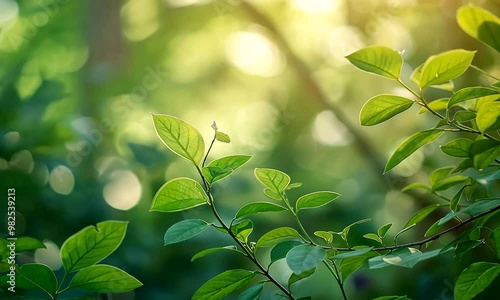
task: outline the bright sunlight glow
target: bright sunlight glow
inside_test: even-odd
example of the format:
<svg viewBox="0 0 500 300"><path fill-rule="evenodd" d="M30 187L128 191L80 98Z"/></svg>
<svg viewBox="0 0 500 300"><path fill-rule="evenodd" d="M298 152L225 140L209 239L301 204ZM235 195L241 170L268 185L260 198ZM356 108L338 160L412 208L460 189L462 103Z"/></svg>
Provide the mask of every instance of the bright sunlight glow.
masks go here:
<svg viewBox="0 0 500 300"><path fill-rule="evenodd" d="M103 193L106 202L113 208L121 210L129 210L139 203L142 192L142 186L134 172L121 170L113 172L110 176L110 180L104 188Z"/></svg>

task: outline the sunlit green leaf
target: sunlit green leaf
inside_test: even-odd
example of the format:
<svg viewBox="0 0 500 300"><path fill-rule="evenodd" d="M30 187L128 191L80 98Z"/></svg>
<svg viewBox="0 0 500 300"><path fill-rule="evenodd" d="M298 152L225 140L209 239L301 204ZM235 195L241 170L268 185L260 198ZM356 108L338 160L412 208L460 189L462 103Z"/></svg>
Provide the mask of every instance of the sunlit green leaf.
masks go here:
<svg viewBox="0 0 500 300"><path fill-rule="evenodd" d="M237 250L236 246L227 246L225 247L219 247L206 249L201 251L196 254L191 258L191 262L192 262L197 259L201 258L213 253L223 251L229 251L242 254L245 255L245 253L239 250Z"/></svg>
<svg viewBox="0 0 500 300"><path fill-rule="evenodd" d="M455 285L454 292L454 296L456 300L467 300L472 299L480 293L491 284L496 277L500 274L500 264L484 262L479 262L471 265L462 272L459 276Z"/></svg>
<svg viewBox="0 0 500 300"><path fill-rule="evenodd" d="M270 247L278 244L284 241L295 239L300 239L300 235L295 229L288 227L281 227L272 230L264 234L257 242L257 247Z"/></svg>
<svg viewBox="0 0 500 300"><path fill-rule="evenodd" d="M376 241L379 243L383 243L382 240L377 234L373 233L368 233L363 235L364 238Z"/></svg>
<svg viewBox="0 0 500 300"><path fill-rule="evenodd" d="M233 223L230 229L231 231L237 239L245 243L249 242L248 241L248 237L251 233L253 230L253 224L251 220L249 220L245 219L237 223Z"/></svg>
<svg viewBox="0 0 500 300"><path fill-rule="evenodd" d="M385 236L388 231L392 226L394 224L390 223L387 223L389 224L386 224L382 226L378 229L377 233L382 239Z"/></svg>
<svg viewBox="0 0 500 300"><path fill-rule="evenodd" d="M279 201L283 200L282 197L282 195L277 193L269 188L265 188L263 191L264 195L270 199Z"/></svg>
<svg viewBox="0 0 500 300"><path fill-rule="evenodd" d="M431 130L423 131L412 135L401 144L392 155L386 165L384 171L386 173L400 163L409 156L417 150L425 145L430 143L438 138L443 134L443 130L433 129Z"/></svg>
<svg viewBox="0 0 500 300"><path fill-rule="evenodd" d="M154 196L150 211L173 212L185 210L208 203L208 198L205 192L199 183L192 179L183 177L170 180L163 185Z"/></svg>
<svg viewBox="0 0 500 300"><path fill-rule="evenodd" d="M334 192L326 191L318 191L320 192L315 192L302 196L297 200L296 205L296 210L315 208L323 206L329 203L334 200L340 196L340 194Z"/></svg>
<svg viewBox="0 0 500 300"><path fill-rule="evenodd" d="M442 168L435 169L429 176L429 181L431 185L435 185L436 183L444 178L450 174L454 167L440 167Z"/></svg>
<svg viewBox="0 0 500 300"><path fill-rule="evenodd" d="M327 243L331 243L333 240L333 233L330 231L315 231L314 234L315 235L321 238L327 242Z"/></svg>
<svg viewBox="0 0 500 300"><path fill-rule="evenodd" d="M73 278L70 283L69 287L104 293L117 293L126 292L137 288L143 285L138 280L121 269L108 265L95 265L81 269Z"/></svg>
<svg viewBox="0 0 500 300"><path fill-rule="evenodd" d="M222 132L218 131L217 130L215 136L217 141L226 143L230 143L231 139L230 139L229 135L226 134Z"/></svg>
<svg viewBox="0 0 500 300"><path fill-rule="evenodd" d="M357 221L347 226L343 229L341 233L341 237L345 240L346 240L349 232L352 226L353 226L367 222L371 221L371 219L364 219Z"/></svg>
<svg viewBox="0 0 500 300"><path fill-rule="evenodd" d="M424 64L421 72L419 85L422 89L429 86L445 83L463 74L467 70L471 63L475 53L475 51L470 51L459 49L448 51L429 57Z"/></svg>
<svg viewBox="0 0 500 300"><path fill-rule="evenodd" d="M250 160L251 156L245 155L234 155L232 156L228 156L217 159L209 163L208 167L219 167L223 169L229 168L233 170L233 171L237 169L243 165Z"/></svg>
<svg viewBox="0 0 500 300"><path fill-rule="evenodd" d="M424 64L422 64L415 68L410 76L410 80L416 84L419 85L420 81L421 74Z"/></svg>
<svg viewBox="0 0 500 300"><path fill-rule="evenodd" d="M234 300L257 300L259 299L263 289L264 285L267 282L259 282L242 293L235 298Z"/></svg>
<svg viewBox="0 0 500 300"><path fill-rule="evenodd" d="M448 103L448 108L451 108L453 106L465 101L491 95L499 94L500 92L494 89L485 87L468 87L461 89L454 93L450 99Z"/></svg>
<svg viewBox="0 0 500 300"><path fill-rule="evenodd" d="M352 64L362 70L389 78L394 79L398 79L400 76L401 69L403 62L401 55L397 52L389 48L381 46L371 46L359 50L345 57L352 63Z"/></svg>
<svg viewBox="0 0 500 300"><path fill-rule="evenodd" d="M344 259L352 257L360 256L365 254L369 252L373 249L373 247L369 247L367 248L359 249L357 250L345 252L341 254L339 254L333 257L335 259Z"/></svg>
<svg viewBox="0 0 500 300"><path fill-rule="evenodd" d="M423 220L429 215L433 212L439 207L440 207L440 204L432 204L421 209L414 213L412 217L407 222L404 227L408 227L409 225L416 224L420 223Z"/></svg>
<svg viewBox="0 0 500 300"><path fill-rule="evenodd" d="M322 262L326 257L326 250L319 246L313 246L308 244L304 244L295 247L288 252L286 256L286 260L287 264L290 268L295 274L300 274L314 268Z"/></svg>
<svg viewBox="0 0 500 300"><path fill-rule="evenodd" d="M490 12L480 7L470 5L461 7L457 12L457 21L460 27L470 36L482 42L500 53L500 19Z"/></svg>
<svg viewBox="0 0 500 300"><path fill-rule="evenodd" d="M304 243L297 241L292 241L294 240L290 241L285 241L280 243L273 247L270 253L271 264L278 260L285 258L288 252L293 248Z"/></svg>
<svg viewBox="0 0 500 300"><path fill-rule="evenodd" d="M223 168L216 166L207 166L202 168L202 173L205 178L209 183L213 183L226 177L230 175L233 171L232 169L228 168L223 169Z"/></svg>
<svg viewBox="0 0 500 300"><path fill-rule="evenodd" d="M241 289L251 282L257 273L246 270L240 269L235 269L233 270L229 270L219 274L208 281L196 291L191 300L220 300L236 291Z"/></svg>
<svg viewBox="0 0 500 300"><path fill-rule="evenodd" d="M84 228L67 239L62 245L60 253L64 268L69 273L93 265L97 263L108 256L117 249L123 240L125 235L128 222L118 221L106 221L97 223L96 227L90 226Z"/></svg>
<svg viewBox="0 0 500 300"><path fill-rule="evenodd" d="M448 104L449 98L441 98L443 99L438 99L428 103L428 107L432 110L435 111L446 110ZM430 111L425 107L423 107L419 110L419 114L425 113Z"/></svg>
<svg viewBox="0 0 500 300"><path fill-rule="evenodd" d="M442 151L443 152L448 155L454 157L469 157L470 155L470 148L473 142L472 140L464 138L460 138L451 141L440 147Z"/></svg>
<svg viewBox="0 0 500 300"><path fill-rule="evenodd" d="M164 246L168 245L178 243L189 239L199 234L211 226L203 220L199 219L186 219L188 220L183 220L173 225L165 232L164 239Z"/></svg>
<svg viewBox="0 0 500 300"><path fill-rule="evenodd" d="M236 215L233 219L238 219L252 215L265 212L277 212L284 211L287 209L284 207L276 204L265 202L256 202L245 205L236 213Z"/></svg>
<svg viewBox="0 0 500 300"><path fill-rule="evenodd" d="M422 183L412 183L406 186L401 190L404 192L413 189L424 189L430 191L430 188L426 185Z"/></svg>
<svg viewBox="0 0 500 300"><path fill-rule="evenodd" d="M205 147L203 138L196 128L195 128L190 124L178 118L169 115L153 114L153 120L156 133L162 142L174 153L191 161L196 165L199 165L204 155L204 151Z"/></svg>
<svg viewBox="0 0 500 300"><path fill-rule="evenodd" d="M313 268L309 270L307 270L305 271L300 274L292 273L289 278L288 281L288 286L290 286L295 283L303 279L307 278L311 276L315 273L316 269L317 268Z"/></svg>
<svg viewBox="0 0 500 300"><path fill-rule="evenodd" d="M254 173L259 182L260 182L265 186L275 193L280 194L286 189L289 184L291 180L289 176L285 173L277 170L264 168L256 168Z"/></svg>
<svg viewBox="0 0 500 300"><path fill-rule="evenodd" d="M415 103L411 100L403 97L387 94L382 95L378 95L368 100L364 105L361 110L360 115L360 121L361 125L368 126L375 125L383 122L408 109Z"/></svg>
<svg viewBox="0 0 500 300"><path fill-rule="evenodd" d="M482 105L479 109L477 113L476 122L479 129L482 133L486 133L494 131L500 129L500 102L492 102Z"/></svg>
<svg viewBox="0 0 500 300"><path fill-rule="evenodd" d="M56 293L57 289L57 281L56 277L54 273L48 266L41 264L30 263L28 264L23 264L20 268L16 268L15 284L17 288L25 289L29 289L40 290L54 297Z"/></svg>
<svg viewBox="0 0 500 300"><path fill-rule="evenodd" d="M454 186L465 182L469 177L468 177L461 175L454 175L456 176L451 176L443 179L439 181L432 186L432 191L438 191L445 190Z"/></svg>

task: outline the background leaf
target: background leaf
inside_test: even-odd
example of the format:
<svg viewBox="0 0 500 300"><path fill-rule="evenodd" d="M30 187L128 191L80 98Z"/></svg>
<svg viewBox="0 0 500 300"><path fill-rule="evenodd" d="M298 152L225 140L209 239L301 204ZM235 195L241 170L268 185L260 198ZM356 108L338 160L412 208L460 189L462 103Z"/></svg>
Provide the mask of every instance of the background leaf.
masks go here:
<svg viewBox="0 0 500 300"><path fill-rule="evenodd" d="M196 128L184 121L174 116L159 114L153 114L153 120L156 133L162 142L174 153L191 161L196 165L199 165L204 155L205 144L203 138Z"/></svg>
<svg viewBox="0 0 500 300"><path fill-rule="evenodd" d="M154 196L150 211L171 212L181 211L202 205L208 203L208 198L205 192L199 183L192 179L188 178L176 178L165 183Z"/></svg>
<svg viewBox="0 0 500 300"><path fill-rule="evenodd" d="M96 265L88 267L81 270L74 276L69 285L70 288L77 288L95 292L108 293L117 293L126 292L142 286L142 283L124 271L113 266L107 265Z"/></svg>
<svg viewBox="0 0 500 300"><path fill-rule="evenodd" d="M123 240L125 235L128 222L118 221L106 221L97 223L96 227L90 226L84 228L67 239L62 245L60 254L65 270L69 273L95 264L108 256L117 249Z"/></svg>

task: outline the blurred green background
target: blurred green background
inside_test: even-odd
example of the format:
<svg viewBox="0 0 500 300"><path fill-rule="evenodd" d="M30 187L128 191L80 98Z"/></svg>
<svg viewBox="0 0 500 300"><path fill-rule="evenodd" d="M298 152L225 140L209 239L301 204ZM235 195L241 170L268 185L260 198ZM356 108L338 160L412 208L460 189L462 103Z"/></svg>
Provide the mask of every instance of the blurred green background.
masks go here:
<svg viewBox="0 0 500 300"><path fill-rule="evenodd" d="M196 289L213 276L229 268L251 267L234 255L215 254L190 263L191 256L208 247L230 245L230 241L213 230L181 244L163 247L163 234L170 225L186 218L211 218L207 206L176 214L148 213L153 195L166 180L179 176L197 176L190 163L170 153L155 136L150 113L163 113L177 116L195 125L209 142L213 133L210 125L215 119L220 130L231 135L232 144L216 144L208 160L230 154L253 154L251 162L213 190L224 218L230 219L242 204L264 199L259 183L253 178L253 167L268 167L282 170L304 186L291 192L292 199L316 190L333 190L343 196L322 210L304 212L304 222L308 230L340 230L356 220L371 217L372 221L352 229L352 244L364 242L361 235L389 222L395 223L389 234L399 231L414 211L435 200L427 195L413 196L399 192L404 182L427 181L427 171L456 162L441 154L437 144L423 148L389 174L382 176L383 164L400 141L416 131L431 127L437 121L426 115L416 117L418 109L407 111L403 116L374 127L360 127L357 116L364 102L378 93L408 94L393 82L362 73L349 64L344 56L366 45L385 45L404 53L406 77L430 55L456 48L478 50L474 63L499 77L499 57L461 31L455 21L456 8L471 2L500 15L500 1L406 0L254 0L250 5L237 0L100 0L82 1L54 0L0 1L0 186L5 200L7 188L16 188L17 234L36 237L45 242L47 249L19 257L18 262L42 261L56 270L61 267L57 251L66 238L84 227L108 219L130 221L124 244L106 261L136 276L145 286L127 294L107 296L111 299L189 299ZM347 290L354 300L399 293L414 299L452 299L452 288L460 270L475 260L472 254L456 262L450 254L410 269L393 268L371 271L364 267L347 281ZM332 280L321 271L293 288L301 295L312 295L314 299L331 299L332 288L337 292ZM272 227L291 223L290 219L274 214L255 217L254 240ZM400 242L419 240L433 219L406 233ZM456 84L469 87L485 79L469 70ZM279 279L286 281L290 271L282 264L272 268ZM479 248L474 254L488 260L489 252ZM429 90L429 98L440 98L444 92ZM262 299L277 299L270 287ZM2 200L0 212L6 212L6 201Z"/></svg>

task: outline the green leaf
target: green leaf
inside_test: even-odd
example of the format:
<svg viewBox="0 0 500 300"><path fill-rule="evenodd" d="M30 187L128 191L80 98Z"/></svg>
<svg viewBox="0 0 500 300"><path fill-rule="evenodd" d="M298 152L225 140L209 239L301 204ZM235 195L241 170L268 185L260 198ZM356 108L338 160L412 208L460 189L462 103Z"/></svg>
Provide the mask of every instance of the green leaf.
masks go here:
<svg viewBox="0 0 500 300"><path fill-rule="evenodd" d="M428 237L433 235L437 233L441 228L443 224L440 224L440 220L439 220L429 227L429 228L424 235L424 237Z"/></svg>
<svg viewBox="0 0 500 300"><path fill-rule="evenodd" d="M286 189L289 184L291 180L289 176L285 173L277 170L264 168L257 168L253 171L258 181L275 193L280 194Z"/></svg>
<svg viewBox="0 0 500 300"><path fill-rule="evenodd" d="M421 209L414 213L413 215L404 226L405 228L413 224L418 224L439 207L442 206L439 204L432 204Z"/></svg>
<svg viewBox="0 0 500 300"><path fill-rule="evenodd" d="M217 130L215 136L217 141L225 143L230 143L231 139L230 139L229 135L226 134L222 132L218 131Z"/></svg>
<svg viewBox="0 0 500 300"><path fill-rule="evenodd" d="M432 188L432 191L439 191L448 189L458 184L464 183L464 182L468 180L469 177L468 177L461 175L456 175L454 176L448 177L441 180L434 184Z"/></svg>
<svg viewBox="0 0 500 300"><path fill-rule="evenodd" d="M361 255L353 257L344 258L340 263L339 269L343 280L344 281L355 271L363 265L364 263L368 258L376 256L376 254L372 252L370 252L363 255Z"/></svg>
<svg viewBox="0 0 500 300"><path fill-rule="evenodd" d="M315 235L321 238L327 242L328 244L332 243L333 239L333 232L329 231L315 231L314 234Z"/></svg>
<svg viewBox="0 0 500 300"><path fill-rule="evenodd" d="M499 18L488 11L479 7L473 6L462 6L457 12L457 21L460 27L470 36L482 42L496 51L500 52L500 22Z"/></svg>
<svg viewBox="0 0 500 300"><path fill-rule="evenodd" d="M287 264L294 273L298 275L311 269L314 268L323 261L326 257L326 250L319 246L315 246L304 244L295 247L288 252L286 256L286 260Z"/></svg>
<svg viewBox="0 0 500 300"><path fill-rule="evenodd" d="M334 192L328 191L318 191L320 192L315 192L302 196L297 200L296 205L296 210L315 208L323 206L329 203L334 200L340 196L340 194Z"/></svg>
<svg viewBox="0 0 500 300"><path fill-rule="evenodd" d="M500 255L500 227L496 227L498 228L494 229L490 235L491 238L494 244L497 255Z"/></svg>
<svg viewBox="0 0 500 300"><path fill-rule="evenodd" d="M232 270L229 270L219 274L208 281L196 291L191 300L220 300L234 292L243 288L249 283L251 282L257 273L246 270L240 269L236 269Z"/></svg>
<svg viewBox="0 0 500 300"><path fill-rule="evenodd" d="M420 81L421 74L424 64L420 64L417 68L416 67L410 76L410 80L416 84L419 85Z"/></svg>
<svg viewBox="0 0 500 300"><path fill-rule="evenodd" d="M211 225L203 220L199 219L187 219L174 224L165 232L164 239L164 246L181 242L189 239L199 234L211 226Z"/></svg>
<svg viewBox="0 0 500 300"><path fill-rule="evenodd" d="M383 297L378 297L373 300L411 300L411 299L405 296L381 296Z"/></svg>
<svg viewBox="0 0 500 300"><path fill-rule="evenodd" d="M422 183L412 183L406 186L401 190L404 192L413 189L419 189L417 188L428 190L426 191L430 191L430 188L426 185Z"/></svg>
<svg viewBox="0 0 500 300"><path fill-rule="evenodd" d="M433 129L431 130L423 131L412 135L401 144L392 155L387 163L385 167L384 172L385 173L392 169L417 150L425 145L430 143L435 140L443 134L443 130Z"/></svg>
<svg viewBox="0 0 500 300"><path fill-rule="evenodd" d="M460 242L459 245L458 243L455 249L455 256L459 257L459 258L469 251L480 245L484 245L484 241L476 240L469 240L467 241Z"/></svg>
<svg viewBox="0 0 500 300"><path fill-rule="evenodd" d="M394 224L390 223L387 223L389 224L386 224L382 226L378 229L377 233L382 239L385 236L388 231L392 226Z"/></svg>
<svg viewBox="0 0 500 300"><path fill-rule="evenodd" d="M243 220L238 223L232 224L231 229L230 227L231 232L235 235L237 239L245 243L249 242L248 241L248 237L251 233L253 230L253 224L251 220L250 220L244 219L246 220Z"/></svg>
<svg viewBox="0 0 500 300"><path fill-rule="evenodd" d="M479 170L487 167L500 156L500 142L484 138L478 138L471 146L470 151L473 158L473 164L475 168Z"/></svg>
<svg viewBox="0 0 500 300"><path fill-rule="evenodd" d="M464 122L470 121L476 118L476 116L477 116L475 112L467 110L459 110L461 111L457 111L453 117L453 120L457 122L463 123Z"/></svg>
<svg viewBox="0 0 500 300"><path fill-rule="evenodd" d="M462 89L461 89L454 93L450 99L448 103L448 109L462 102L473 99L499 94L500 92L494 89L485 87L467 87Z"/></svg>
<svg viewBox="0 0 500 300"><path fill-rule="evenodd" d="M199 206L208 203L208 198L205 192L199 183L192 179L183 177L170 180L163 185L154 196L150 211L169 212L175 212L184 210Z"/></svg>
<svg viewBox="0 0 500 300"><path fill-rule="evenodd" d="M455 157L469 157L470 155L470 148L473 142L472 140L464 138L460 138L451 141L440 147L442 152L450 156Z"/></svg>
<svg viewBox="0 0 500 300"><path fill-rule="evenodd" d="M203 138L196 128L195 128L190 124L178 118L168 115L154 114L152 115L156 133L160 139L171 151L180 156L187 159L197 165L200 163L204 155L204 151L205 147Z"/></svg>
<svg viewBox="0 0 500 300"><path fill-rule="evenodd" d="M438 99L428 103L428 107L432 109L434 111L446 110L448 104L449 98L441 98L443 99ZM419 111L419 112L417 113L422 114L430 111L425 107L422 107Z"/></svg>
<svg viewBox="0 0 500 300"><path fill-rule="evenodd" d="M264 285L267 282L260 282L255 285L249 288L244 292L237 296L234 300L257 300L259 299L263 289Z"/></svg>
<svg viewBox="0 0 500 300"><path fill-rule="evenodd" d="M270 253L271 264L278 260L285 258L288 252L293 248L304 243L297 241L285 241L280 243L273 247Z"/></svg>
<svg viewBox="0 0 500 300"><path fill-rule="evenodd" d="M438 225L442 225L453 219L461 214L468 214L474 216L481 214L500 206L500 198L489 198L484 200L479 200L475 202L469 206L459 211L455 212L451 212L439 220Z"/></svg>
<svg viewBox="0 0 500 300"><path fill-rule="evenodd" d="M466 187L466 185L464 185L452 198L450 201L450 209L453 213L454 212L457 210L458 204L464 191Z"/></svg>
<svg viewBox="0 0 500 300"><path fill-rule="evenodd" d="M307 278L311 276L315 273L316 269L317 268L313 268L309 270L307 270L305 271L300 274L298 274L292 273L289 278L288 281L288 285L289 287L293 284L303 279Z"/></svg>
<svg viewBox="0 0 500 300"><path fill-rule="evenodd" d="M367 247L369 248L365 248L347 252L340 254L337 255L332 258L336 259L344 259L359 256L363 255L371 251L372 251L373 247Z"/></svg>
<svg viewBox="0 0 500 300"><path fill-rule="evenodd" d="M35 250L37 249L46 248L46 246L40 240L30 237L24 236L20 236L22 237L17 237L16 242L15 252L18 253L26 252Z"/></svg>
<svg viewBox="0 0 500 300"><path fill-rule="evenodd" d="M249 161L252 156L244 155L234 155L232 156L228 156L217 159L211 162L208 166L213 167L219 167L223 169L229 168L233 170L233 171L237 169Z"/></svg>
<svg viewBox="0 0 500 300"><path fill-rule="evenodd" d="M389 48L381 46L371 46L359 50L345 57L353 64L353 65L364 71L393 79L399 79L403 61L403 59L399 53Z"/></svg>
<svg viewBox="0 0 500 300"><path fill-rule="evenodd" d="M117 293L126 292L142 286L142 283L132 276L120 269L109 265L96 265L87 267L79 271L73 278L70 283L69 287L87 290L95 292L106 293Z"/></svg>
<svg viewBox="0 0 500 300"><path fill-rule="evenodd" d="M373 233L366 233L368 234L364 234L363 237L371 240L377 241L377 242L382 244L383 242L382 240L377 234Z"/></svg>
<svg viewBox="0 0 500 300"><path fill-rule="evenodd" d="M48 266L41 264L30 263L28 264L23 264L20 268L16 268L16 277L15 281L16 287L23 289L31 289L40 290L54 297L56 293L57 289L57 281L56 277L54 273Z"/></svg>
<svg viewBox="0 0 500 300"><path fill-rule="evenodd" d="M454 296L456 300L467 300L472 299L479 294L493 282L496 277L500 274L500 265L495 263L479 262L471 265L462 272L459 276L455 285L454 292Z"/></svg>
<svg viewBox="0 0 500 300"><path fill-rule="evenodd" d="M275 192L269 188L265 188L263 191L264 195L270 199L280 201L282 200L282 195Z"/></svg>
<svg viewBox="0 0 500 300"><path fill-rule="evenodd" d="M399 248L384 256L382 258L383 261L389 264L408 268L412 268L420 259L422 255L421 251L415 248Z"/></svg>
<svg viewBox="0 0 500 300"><path fill-rule="evenodd" d="M431 173L429 177L429 181L431 185L435 185L436 183L444 178L450 174L454 167L442 167L437 169L436 169Z"/></svg>
<svg viewBox="0 0 500 300"><path fill-rule="evenodd" d="M287 209L284 207L276 204L265 202L256 202L245 205L236 213L236 215L233 219L238 219L252 215L265 212L277 212L284 211Z"/></svg>
<svg viewBox="0 0 500 300"><path fill-rule="evenodd" d="M409 256L410 260L409 263L414 263L414 259L420 255L420 259L417 261L419 262L427 260L435 257L441 254L447 252L440 252L441 249L437 249L423 253L418 254L418 252L413 254L410 253L416 249L409 251L409 255L407 251L403 251ZM385 256L375 256L377 257L370 258L368 262L369 262L369 268L372 269L379 269L395 265L390 263L389 263L384 260ZM397 250L404 249L409 249L407 248L401 248ZM413 255L414 257L411 256Z"/></svg>
<svg viewBox="0 0 500 300"><path fill-rule="evenodd" d="M414 101L406 98L394 95L386 94L374 96L366 102L362 108L360 114L360 124L366 126L370 126L378 124L383 122L408 109L413 105Z"/></svg>
<svg viewBox="0 0 500 300"><path fill-rule="evenodd" d="M300 235L295 229L288 227L281 227L272 230L264 234L257 242L256 247L270 247L278 244L284 241L295 239L300 239Z"/></svg>
<svg viewBox="0 0 500 300"><path fill-rule="evenodd" d="M486 103L481 106L478 111L476 119L477 125L479 129L482 133L486 133L494 131L500 129L500 102L496 101L494 102Z"/></svg>
<svg viewBox="0 0 500 300"><path fill-rule="evenodd" d="M230 175L233 171L232 169L228 168L223 169L223 168L216 166L207 166L202 168L202 173L205 178L209 183L213 183L226 177Z"/></svg>
<svg viewBox="0 0 500 300"><path fill-rule="evenodd" d="M288 190L289 190L300 187L303 185L301 182L297 182L289 184L287 188L285 189Z"/></svg>
<svg viewBox="0 0 500 300"><path fill-rule="evenodd" d="M68 273L93 265L97 263L108 256L117 249L123 240L125 235L128 222L116 221L106 221L98 223L96 227L90 226L84 228L67 239L62 245L60 253L64 268Z"/></svg>
<svg viewBox="0 0 500 300"><path fill-rule="evenodd" d="M355 225L361 224L372 220L370 219L364 219L357 221L347 226L343 229L341 233L341 237L345 240L346 240L351 227Z"/></svg>
<svg viewBox="0 0 500 300"><path fill-rule="evenodd" d="M422 89L429 86L445 83L463 74L467 70L471 63L475 53L475 51L469 51L461 49L457 49L448 51L429 57L424 64L421 72L419 85Z"/></svg>
<svg viewBox="0 0 500 300"><path fill-rule="evenodd" d="M197 259L201 258L210 254L221 251L230 251L238 253L245 255L245 253L239 250L237 250L236 246L227 246L225 247L219 247L206 249L201 251L196 254L191 258L191 262L192 262Z"/></svg>

